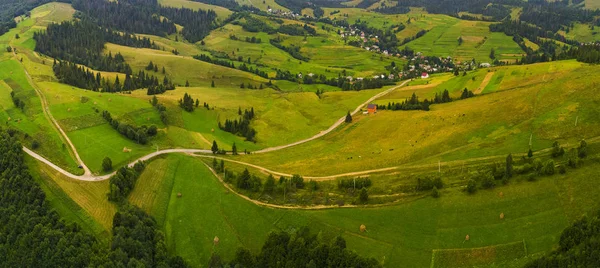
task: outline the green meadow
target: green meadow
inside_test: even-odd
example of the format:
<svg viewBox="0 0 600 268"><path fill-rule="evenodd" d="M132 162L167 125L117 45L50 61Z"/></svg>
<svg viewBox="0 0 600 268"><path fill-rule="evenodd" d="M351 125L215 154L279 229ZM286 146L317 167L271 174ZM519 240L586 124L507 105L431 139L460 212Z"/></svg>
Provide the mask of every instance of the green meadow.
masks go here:
<svg viewBox="0 0 600 268"><path fill-rule="evenodd" d="M596 182L587 178L595 172L595 165L590 165L564 175L543 178L535 182L529 182L519 177L509 186L488 190L482 190L471 197L455 187L443 190L441 199L427 197L413 202L377 208L345 208L321 210L288 210L265 208L253 204L228 191L197 158L179 155L170 155L152 161L138 182L129 200L154 216L167 233L169 250L182 256L194 266L204 266L213 251L230 260L236 247L243 246L258 252L267 234L273 230L292 230L301 226L308 226L314 231L330 236L341 234L348 242L348 247L364 255L376 258L387 267L429 267L434 250L448 249L463 250L485 247L496 248L498 253L505 249L505 244L518 243L525 244L529 255L548 251L556 243L563 228L593 207L589 205L599 201L592 187ZM514 260L525 255L518 252L495 265L522 263L528 259ZM472 262L486 264L496 261L496 256L481 254L481 259ZM358 229L361 224L366 225L368 231L362 234ZM216 235L220 240L219 246L213 246L213 239ZM465 241L465 235L470 235L470 241ZM503 220L499 216L502 212L506 215Z"/></svg>

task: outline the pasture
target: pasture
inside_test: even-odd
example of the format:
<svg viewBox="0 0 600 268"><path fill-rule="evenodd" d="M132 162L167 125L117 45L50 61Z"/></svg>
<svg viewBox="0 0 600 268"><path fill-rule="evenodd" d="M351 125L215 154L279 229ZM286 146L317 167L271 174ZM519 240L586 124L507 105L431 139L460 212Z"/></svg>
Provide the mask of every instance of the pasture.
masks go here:
<svg viewBox="0 0 600 268"><path fill-rule="evenodd" d="M194 266L205 265L213 251L226 259L232 259L235 248L243 246L257 252L270 230L293 230L304 225L327 236L343 235L348 242L348 248L379 260L387 267L400 267L408 265L415 267L430 267L434 250L449 249L461 251L496 246L497 252L501 252L506 244L518 243L527 245L527 255L548 251L557 242L562 229L575 219L593 209L592 203L600 201L591 186L596 183L587 177L596 171L593 163L564 175L546 177L532 183L518 178L511 185L489 190L482 190L470 196L456 188L444 189L440 200L428 197L412 202L377 208L345 208L322 210L284 210L259 207L227 191L199 160L188 156L170 155L151 162L142 176L130 198L133 203L138 204L158 219L167 236L169 249L183 257ZM369 231L361 233L358 227L364 223ZM214 236L220 237L219 245L213 246ZM522 258L523 253L515 253L507 257ZM470 241L465 241L465 235L470 235ZM507 216L503 219L498 218L501 213Z"/></svg>
<svg viewBox="0 0 600 268"><path fill-rule="evenodd" d="M429 163L481 157L507 155L511 153L525 153L529 148L530 138L533 151L547 148L555 141L565 144L575 145L581 139L589 139L599 135L598 111L595 106L597 89L589 82L599 67L572 62L552 63L498 68L483 92L495 92L463 100L457 100L450 103L432 105L430 112L416 111L381 111L374 115L356 115L352 123L342 126L321 139L272 153L249 156L239 156L241 160L286 173L306 175L326 175L404 165L416 162ZM452 89L441 84L424 94L439 92L445 88ZM453 79L464 81L462 76L448 80L448 84L454 83ZM405 99L396 91L394 98ZM403 96L409 97L414 91L409 90Z"/></svg>

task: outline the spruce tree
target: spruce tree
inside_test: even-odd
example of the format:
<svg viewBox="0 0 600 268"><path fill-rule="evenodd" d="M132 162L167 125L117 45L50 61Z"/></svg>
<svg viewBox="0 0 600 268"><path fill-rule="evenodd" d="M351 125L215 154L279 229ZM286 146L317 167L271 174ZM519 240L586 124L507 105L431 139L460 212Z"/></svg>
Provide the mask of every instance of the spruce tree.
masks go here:
<svg viewBox="0 0 600 268"><path fill-rule="evenodd" d="M214 140L212 145L211 150L213 153L214 154L216 154L219 150L219 148L215 140Z"/></svg>
<svg viewBox="0 0 600 268"><path fill-rule="evenodd" d="M351 123L353 119L350 113L348 112L345 119L345 123Z"/></svg>
<svg viewBox="0 0 600 268"><path fill-rule="evenodd" d="M234 155L238 155L236 143L235 145L235 141L232 146L232 154Z"/></svg>
<svg viewBox="0 0 600 268"><path fill-rule="evenodd" d="M513 175L513 159L512 154L509 154L506 159L506 170L505 175L507 178L511 178Z"/></svg>
<svg viewBox="0 0 600 268"><path fill-rule="evenodd" d="M215 88L215 83L213 79L211 82L211 87L214 88Z"/></svg>

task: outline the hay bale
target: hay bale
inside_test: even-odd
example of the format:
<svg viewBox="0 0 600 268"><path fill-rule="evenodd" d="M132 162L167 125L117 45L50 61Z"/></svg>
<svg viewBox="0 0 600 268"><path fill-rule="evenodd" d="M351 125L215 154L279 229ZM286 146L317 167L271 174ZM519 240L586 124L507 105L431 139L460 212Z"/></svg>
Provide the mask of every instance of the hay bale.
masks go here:
<svg viewBox="0 0 600 268"><path fill-rule="evenodd" d="M71 110L71 108L68 108L68 112L72 111Z"/></svg>
<svg viewBox="0 0 600 268"><path fill-rule="evenodd" d="M469 241L470 240L470 236L468 235L466 235L465 240L465 241Z"/></svg>
<svg viewBox="0 0 600 268"><path fill-rule="evenodd" d="M505 218L505 216L503 212L502 214L501 212L500 217L501 220Z"/></svg>
<svg viewBox="0 0 600 268"><path fill-rule="evenodd" d="M497 195L501 198L505 197L504 196L503 192L501 192Z"/></svg>
<svg viewBox="0 0 600 268"><path fill-rule="evenodd" d="M182 193L180 191L177 195L178 198L181 198L182 197Z"/></svg>
<svg viewBox="0 0 600 268"><path fill-rule="evenodd" d="M218 246L218 245L220 241L221 240L217 237L219 236L215 236L215 238L213 240L214 246Z"/></svg>
<svg viewBox="0 0 600 268"><path fill-rule="evenodd" d="M130 149L126 147L124 147L123 150L124 153L128 153L131 152L131 149Z"/></svg>
<svg viewBox="0 0 600 268"><path fill-rule="evenodd" d="M360 224L360 232L365 232L366 231L366 227L363 223L361 226Z"/></svg>
<svg viewBox="0 0 600 268"><path fill-rule="evenodd" d="M8 117L8 121L11 121L12 120L11 117Z"/></svg>
<svg viewBox="0 0 600 268"><path fill-rule="evenodd" d="M215 131L213 127L211 130L211 132L214 132Z"/></svg>

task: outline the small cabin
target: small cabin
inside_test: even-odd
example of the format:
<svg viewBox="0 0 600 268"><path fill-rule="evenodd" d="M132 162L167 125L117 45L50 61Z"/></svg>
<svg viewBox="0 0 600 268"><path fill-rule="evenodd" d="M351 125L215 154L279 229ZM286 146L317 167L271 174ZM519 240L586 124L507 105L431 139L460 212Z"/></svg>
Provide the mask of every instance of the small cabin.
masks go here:
<svg viewBox="0 0 600 268"><path fill-rule="evenodd" d="M377 105L373 104L368 104L367 109L368 113L371 114L375 114L377 111Z"/></svg>
<svg viewBox="0 0 600 268"><path fill-rule="evenodd" d="M421 76L422 79L426 79L429 78L429 74L427 72L423 72Z"/></svg>

